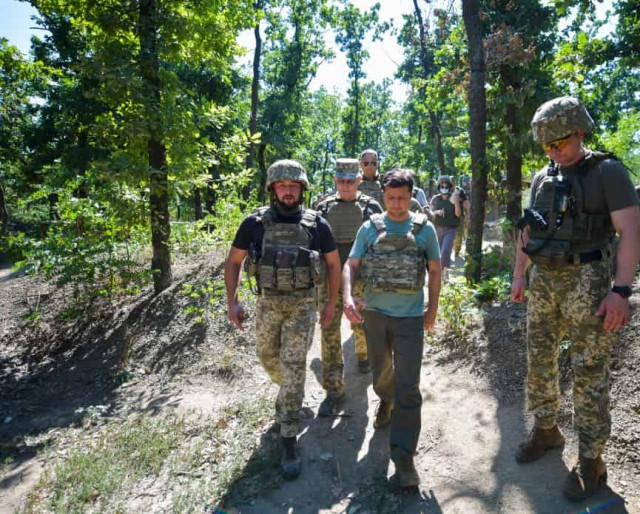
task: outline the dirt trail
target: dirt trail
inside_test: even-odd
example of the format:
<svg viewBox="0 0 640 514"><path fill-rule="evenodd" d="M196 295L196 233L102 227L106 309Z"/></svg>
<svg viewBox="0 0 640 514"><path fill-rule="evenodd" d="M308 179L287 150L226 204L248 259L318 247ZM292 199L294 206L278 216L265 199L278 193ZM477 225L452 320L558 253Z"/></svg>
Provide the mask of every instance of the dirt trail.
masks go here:
<svg viewBox="0 0 640 514"><path fill-rule="evenodd" d="M303 471L298 481L285 483L269 494L248 503L229 501L227 507L241 514L294 513L370 513L385 512L410 513L572 513L599 506L598 513L640 512L639 486L624 498L609 488L586 504L571 504L562 497L560 486L576 454L576 444L570 432L565 452L551 452L540 461L526 466L517 465L512 453L526 432L523 396L500 398L492 384L492 376L472 376L467 366L454 363L439 363L436 356L428 354L424 356L421 385L424 402L422 412L422 429L416 464L422 479L420 493L403 493L385 484L383 478L393 474L394 468L388 457L388 429L374 430L371 425L378 399L371 386L371 375L361 375L356 370L353 339L348 324L343 320L347 397L345 417L308 419L300 440L303 458ZM324 395L316 377L312 371L308 374L305 404L315 412ZM309 358L312 370L319 368L319 335L317 332ZM610 469L610 483L616 484L619 479L615 469Z"/></svg>
<svg viewBox="0 0 640 514"><path fill-rule="evenodd" d="M640 513L640 478L637 418L640 406L640 350L635 343L640 332L639 295L631 297L636 312L613 361L614 430L607 454L610 487L585 504L571 504L563 499L560 486L576 456L577 444L571 425L570 391L565 389L560 421L568 440L564 452L553 451L538 462L521 467L512 457L518 443L528 430L530 421L524 412L524 378L527 370L524 346L524 308L509 303L486 306L464 349L457 354L426 345L420 386L423 395L422 428L416 463L423 482L418 493L401 493L389 478L395 471L388 457L388 428L373 431L372 420L378 402L371 386L371 375L357 373L350 326L342 319L347 393L344 416L328 419L314 416L325 394L320 385L320 332L318 327L308 360L304 429L300 438L304 472L294 483L268 479L270 474L245 476L231 486L224 507L237 514L322 513L371 514L402 513ZM276 389L259 366L252 347L253 331L237 332L219 315L212 319L208 328L193 328L179 311L185 296L174 293L155 298L145 293L132 304L120 307L86 331L72 330L52 362L25 367L20 345L30 340L12 337L25 309L20 294L32 288L26 277L0 276L0 337L4 337L0 386L17 383L0 402L9 406L14 420L0 427L0 441L12 448L12 434L57 430L75 420L77 406L110 405L111 416L119 417L130 408L152 414L166 410L215 412L264 392L275 400ZM34 446L25 453L14 454L15 462L0 478L0 513L13 512L40 475L43 458ZM122 359L122 333L136 338L131 366L152 369L119 387L114 385L113 374ZM260 443L246 467L277 449L277 436L269 430L258 435ZM187 269L180 280L218 276L221 268L217 262ZM219 366L231 346L238 348L232 362ZM163 512L161 490L150 511ZM42 332L53 345L59 334ZM59 398L55 403L42 402L47 395ZM218 374L232 365L229 377Z"/></svg>

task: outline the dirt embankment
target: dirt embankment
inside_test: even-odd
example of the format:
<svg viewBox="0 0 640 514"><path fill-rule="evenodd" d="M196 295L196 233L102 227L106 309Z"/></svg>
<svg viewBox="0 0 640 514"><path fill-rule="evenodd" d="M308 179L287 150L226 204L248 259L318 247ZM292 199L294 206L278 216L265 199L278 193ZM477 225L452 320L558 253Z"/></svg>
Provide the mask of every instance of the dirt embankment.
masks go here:
<svg viewBox="0 0 640 514"><path fill-rule="evenodd" d="M234 480L227 485L222 504L229 511L262 513L383 512L573 512L598 505L601 512L640 512L640 432L637 421L640 410L640 321L638 292L631 299L634 315L612 355L613 434L606 453L611 487L587 505L573 506L562 499L559 485L576 455L577 443L572 429L571 374L568 357L561 357L563 401L560 422L569 437L565 450L526 467L516 465L512 454L531 422L524 414L524 383L526 372L524 307L503 302L487 306L470 329L470 336L452 351L445 333L438 331L432 341L445 344L425 348L421 388L424 399L422 430L417 463L424 484L419 494L402 494L385 478L394 472L388 458L388 431L374 431L371 424L377 401L368 375L357 374L349 325L343 322L347 400L344 417L323 420L314 416L324 393L318 383L321 367L318 330L310 353L305 404L305 428L300 438L303 455L303 474L297 482L285 483L277 477L277 439L266 425L253 435L259 441ZM0 511L18 507L48 461L44 446L64 450L60 434L71 427L93 430L91 420L97 411L106 419L123 419L132 412L149 417L172 409L185 414L195 409L215 415L229 405L237 405L262 393L274 398L275 390L257 363L251 319L245 332L238 332L226 322L221 284L222 255L213 254L176 266L174 286L155 297L149 288L137 297L98 301L80 317L63 321L69 293L27 277L0 275L0 462ZM168 511L162 487L128 505L160 512ZM252 314L252 299L248 298L248 312ZM37 314L29 314L39 300ZM230 425L227 438L235 437Z"/></svg>

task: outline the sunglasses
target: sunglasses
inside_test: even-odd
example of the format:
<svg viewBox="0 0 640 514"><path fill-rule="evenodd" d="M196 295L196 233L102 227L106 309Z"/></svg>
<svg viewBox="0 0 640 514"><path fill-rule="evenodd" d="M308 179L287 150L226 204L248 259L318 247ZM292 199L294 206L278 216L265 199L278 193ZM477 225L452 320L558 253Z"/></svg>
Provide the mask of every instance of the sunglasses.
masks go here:
<svg viewBox="0 0 640 514"><path fill-rule="evenodd" d="M569 134L569 135L551 142L547 143L542 143L542 146L545 151L550 151L555 149L560 150L564 149L569 143L570 139L573 134Z"/></svg>
<svg viewBox="0 0 640 514"><path fill-rule="evenodd" d="M377 165L377 161L362 161L362 164L365 166L373 165Z"/></svg>

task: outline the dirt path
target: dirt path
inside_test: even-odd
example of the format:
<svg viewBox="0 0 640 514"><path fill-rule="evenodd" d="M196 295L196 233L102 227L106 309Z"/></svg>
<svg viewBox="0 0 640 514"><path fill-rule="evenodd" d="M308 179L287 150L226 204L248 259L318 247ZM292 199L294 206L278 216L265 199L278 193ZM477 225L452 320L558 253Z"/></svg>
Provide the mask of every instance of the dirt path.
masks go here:
<svg viewBox="0 0 640 514"><path fill-rule="evenodd" d="M378 401L371 387L371 376L357 373L353 341L348 323L342 322L347 393L345 415L334 419L316 418L317 407L324 397L318 376L321 372L319 328L309 354L304 429L300 438L304 471L296 482L283 482L249 471L229 489L224 508L237 514L318 513L375 514L398 513L640 513L640 476L637 419L640 403L640 367L640 351L632 338L640 332L637 306L623 350L614 353L614 430L607 454L610 487L585 504L571 504L562 499L561 484L576 456L577 444L571 425L570 391L565 391L560 422L569 440L563 453L557 451L532 464L520 467L512 454L529 427L524 411L524 308L507 303L486 307L466 346L458 355L426 345L420 385L423 397L422 429L416 462L423 483L418 493L401 493L391 478L395 470L388 457L388 428L374 431L371 424ZM0 443L5 444L16 461L0 476L0 513L14 511L37 480L46 459L39 447L27 446L23 454L13 449L12 434L49 433L79 420L76 409L108 404L115 420L131 409L152 414L172 410L184 415L196 410L213 414L261 393L275 399L276 390L257 363L250 330L241 334L231 329L221 315L212 319L208 329L190 326L179 310L185 296L178 293L155 299L146 294L99 321L93 331L73 330L51 362L26 367L18 338L12 337L25 311L22 291L34 289L27 277L0 276L0 322L2 377L0 403L6 405L14 420L0 419ZM151 369L123 386L114 385L113 374L122 362L123 325L136 340L131 367ZM278 446L277 436L269 430L257 434L261 446L250 456L245 469ZM167 491L157 490L145 511L170 512L162 507ZM182 279L217 276L221 270L210 265ZM47 344L55 344L58 333L36 332L37 338L46 335ZM239 347L231 362L226 364L224 350ZM246 488L239 484L252 480L265 483ZM233 363L229 378L219 374ZM163 376L162 369L177 370ZM620 381L618 374L633 378Z"/></svg>
<svg viewBox="0 0 640 514"><path fill-rule="evenodd" d="M371 388L371 375L360 375L355 368L354 345L352 336L344 343L347 393L346 416L333 419L308 419L300 440L303 456L303 471L298 481L286 483L266 496L245 503L229 501L228 507L239 513L371 513L386 512L409 513L556 513L593 512L625 512L640 512L639 483L628 489L625 499L615 492L623 479L615 468L609 470L610 482L614 486L583 505L570 504L561 495L561 483L576 456L577 445L571 432L563 455L558 451L551 453L538 462L525 466L518 465L513 458L514 450L528 428L525 424L522 395L503 395L496 393L491 376L474 376L465 365L438 363L435 356L427 354L423 362L421 389L423 396L422 429L416 465L423 481L419 494L400 493L383 479L393 474L395 468L388 460L388 428L374 431L371 425L378 399ZM324 395L314 374L309 372L305 404L315 412ZM319 367L319 335L317 332L309 360L312 370ZM343 340L350 336L349 325L343 320Z"/></svg>

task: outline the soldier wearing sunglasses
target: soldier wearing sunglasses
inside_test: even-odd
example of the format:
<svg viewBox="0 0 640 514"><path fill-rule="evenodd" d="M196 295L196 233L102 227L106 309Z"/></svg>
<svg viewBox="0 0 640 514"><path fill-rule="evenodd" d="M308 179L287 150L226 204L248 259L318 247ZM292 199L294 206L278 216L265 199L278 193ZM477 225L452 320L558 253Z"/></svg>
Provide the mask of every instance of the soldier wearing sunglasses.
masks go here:
<svg viewBox="0 0 640 514"><path fill-rule="evenodd" d="M564 446L565 439L557 424L560 396L558 381L558 345L564 334L568 331L574 376L573 396L575 425L579 441L579 459L565 480L563 493L569 500L580 501L596 493L606 482L607 474L602 455L611 431L609 381L609 354L617 332L628 323L631 286L640 255L640 217L639 202L626 167L611 154L591 151L583 145L584 136L595 128L595 124L584 106L574 97L561 97L548 101L537 109L532 121L533 139L541 144L552 163L533 177L530 205L519 225L521 229L513 278L511 299L518 303L525 301L525 271L531 261L530 292L527 313L528 378L527 385L528 407L536 417L532 431L516 452L516 461L526 463L538 460L546 451ZM611 241L616 231L620 236L615 277L611 276Z"/></svg>
<svg viewBox="0 0 640 514"><path fill-rule="evenodd" d="M379 179L378 170L379 161L377 152L372 149L366 149L360 154L359 164L362 170L363 176L358 189L363 193L375 199L384 209L385 207L382 191ZM412 197L409 206L409 210L413 212L424 213L430 216L430 211L428 212L423 208L416 198Z"/></svg>

